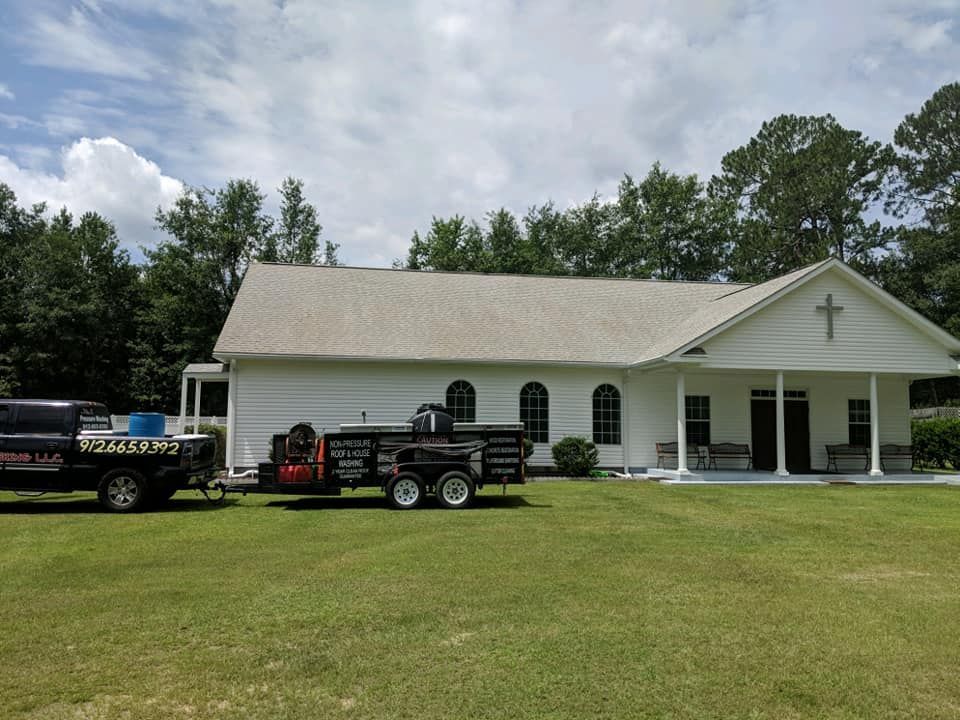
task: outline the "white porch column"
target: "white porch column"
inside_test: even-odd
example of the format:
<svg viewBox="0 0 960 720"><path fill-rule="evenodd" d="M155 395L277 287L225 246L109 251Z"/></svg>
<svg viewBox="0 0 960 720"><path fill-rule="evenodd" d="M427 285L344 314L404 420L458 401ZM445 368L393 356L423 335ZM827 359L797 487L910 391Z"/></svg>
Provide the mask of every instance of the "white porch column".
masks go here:
<svg viewBox="0 0 960 720"><path fill-rule="evenodd" d="M776 474L780 476L787 476L789 473L786 468L785 449L785 412L784 389L784 377L782 371L778 371L776 378L776 445L777 465Z"/></svg>
<svg viewBox="0 0 960 720"><path fill-rule="evenodd" d="M201 402L202 384L202 380L195 378L194 413L193 434L199 434L200 400Z"/></svg>
<svg viewBox="0 0 960 720"><path fill-rule="evenodd" d="M189 380L186 376L182 376L181 398L180 405L180 410L177 433L182 435L184 431L187 409L188 387Z"/></svg>
<svg viewBox="0 0 960 720"><path fill-rule="evenodd" d="M685 377L682 372L678 372L676 384L677 404L677 431L678 473L688 473L687 462L687 447L686 428L685 405Z"/></svg>
<svg viewBox="0 0 960 720"><path fill-rule="evenodd" d="M870 373L870 414L871 436L871 468L869 472L870 476L882 476L883 474L880 463L879 422L878 394L876 373Z"/></svg>

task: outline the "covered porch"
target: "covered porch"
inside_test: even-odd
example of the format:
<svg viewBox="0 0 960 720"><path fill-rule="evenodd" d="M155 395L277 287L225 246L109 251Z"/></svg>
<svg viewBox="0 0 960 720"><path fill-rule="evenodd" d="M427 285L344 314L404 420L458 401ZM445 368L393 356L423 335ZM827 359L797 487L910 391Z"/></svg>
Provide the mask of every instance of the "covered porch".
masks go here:
<svg viewBox="0 0 960 720"><path fill-rule="evenodd" d="M933 481L931 473L916 472L910 448L909 386L912 376L890 373L708 368L676 365L641 374L632 374L629 381L631 458L629 473L680 481L687 479L698 482L768 482L775 478L812 482L837 482L843 478ZM640 408L658 407L661 411L654 419ZM742 454L729 454L731 447L742 448ZM669 443L669 456L660 452Z"/></svg>
<svg viewBox="0 0 960 720"><path fill-rule="evenodd" d="M221 363L193 363L185 366L181 376L181 390L180 409L177 430L179 434L183 433L188 417L189 384L192 380L194 386L192 424L195 433L197 430L201 415L200 410L204 383L230 383L229 366Z"/></svg>

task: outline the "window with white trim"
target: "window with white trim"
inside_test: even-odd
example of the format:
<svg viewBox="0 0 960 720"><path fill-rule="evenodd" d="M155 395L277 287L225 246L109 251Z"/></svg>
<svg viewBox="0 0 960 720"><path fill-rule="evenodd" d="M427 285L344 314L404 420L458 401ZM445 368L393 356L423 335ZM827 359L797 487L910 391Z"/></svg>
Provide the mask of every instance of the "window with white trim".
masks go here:
<svg viewBox="0 0 960 720"><path fill-rule="evenodd" d="M710 445L710 396L699 396L689 395L685 397L686 433L687 443L691 445Z"/></svg>
<svg viewBox="0 0 960 720"><path fill-rule="evenodd" d="M446 392L446 407L456 422L467 422L471 423L476 421L476 393L472 384L464 380L457 380L449 385Z"/></svg>
<svg viewBox="0 0 960 720"><path fill-rule="evenodd" d="M869 399L848 399L848 441L850 445L865 447L871 445L870 403Z"/></svg>
<svg viewBox="0 0 960 720"><path fill-rule="evenodd" d="M751 389L751 397L757 399L776 399L776 389ZM807 400L807 392L804 390L784 390L783 395L785 400Z"/></svg>
<svg viewBox="0 0 960 720"><path fill-rule="evenodd" d="M594 444L615 445L621 444L621 398L619 390L611 384L602 384L596 388L592 396L593 412L593 440Z"/></svg>
<svg viewBox="0 0 960 720"><path fill-rule="evenodd" d="M519 398L519 411L520 421L524 423L525 436L535 443L549 443L549 401L547 389L541 384L537 382L530 382L522 387Z"/></svg>

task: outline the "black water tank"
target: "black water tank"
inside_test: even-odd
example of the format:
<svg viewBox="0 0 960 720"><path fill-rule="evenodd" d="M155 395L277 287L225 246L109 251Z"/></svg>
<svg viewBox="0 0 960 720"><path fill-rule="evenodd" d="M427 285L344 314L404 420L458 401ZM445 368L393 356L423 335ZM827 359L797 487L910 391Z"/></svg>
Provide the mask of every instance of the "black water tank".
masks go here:
<svg viewBox="0 0 960 720"><path fill-rule="evenodd" d="M454 420L445 407L440 404L423 404L417 410L416 414L407 421L413 425L414 436L428 435L435 436L452 436Z"/></svg>

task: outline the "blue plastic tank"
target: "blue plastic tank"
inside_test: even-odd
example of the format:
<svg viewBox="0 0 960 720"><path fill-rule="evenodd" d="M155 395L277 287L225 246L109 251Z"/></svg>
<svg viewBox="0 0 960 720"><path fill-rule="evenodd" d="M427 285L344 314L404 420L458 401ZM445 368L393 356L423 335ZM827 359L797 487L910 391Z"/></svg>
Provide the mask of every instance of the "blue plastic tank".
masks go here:
<svg viewBox="0 0 960 720"><path fill-rule="evenodd" d="M164 437L165 433L165 415L162 413L144 412L142 413L131 413L129 420L128 435L135 437Z"/></svg>

